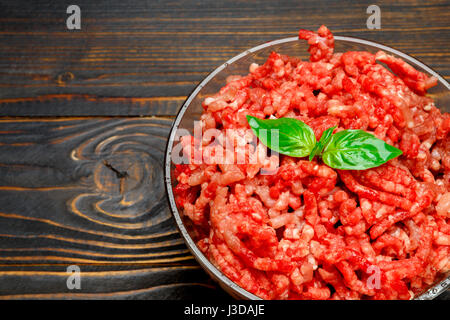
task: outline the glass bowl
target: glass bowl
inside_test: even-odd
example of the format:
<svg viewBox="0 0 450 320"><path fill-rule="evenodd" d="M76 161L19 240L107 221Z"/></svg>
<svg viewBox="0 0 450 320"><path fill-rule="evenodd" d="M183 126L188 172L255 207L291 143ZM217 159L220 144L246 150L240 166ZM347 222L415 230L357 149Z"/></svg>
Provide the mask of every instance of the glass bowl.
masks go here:
<svg viewBox="0 0 450 320"><path fill-rule="evenodd" d="M203 109L201 104L206 97L219 91L226 83L226 78L231 75L247 75L251 63L263 64L272 51L291 56L299 57L303 60L309 60L308 46L307 41L300 40L296 37L291 37L265 43L247 50L230 59L221 65L211 73L197 86L184 103L177 115L170 133L165 156L165 182L171 210L179 230L187 246L197 261L214 280L228 293L235 298L242 299L260 300L260 298L242 288L228 278L207 259L199 249L194 241L195 235L189 221L183 217L175 202L173 190L176 180L173 174L172 152L180 137L188 132L193 135L194 122L199 120ZM401 58L419 70L438 79L438 85L429 90L429 94L435 101L436 106L446 112L450 112L450 84L433 70L418 60L400 51L374 42L356 38L340 36L335 36L335 52L358 51L368 51L374 53L381 50ZM446 290L450 285L450 275L446 274L441 281L433 285L425 292L414 298L424 300L433 299Z"/></svg>

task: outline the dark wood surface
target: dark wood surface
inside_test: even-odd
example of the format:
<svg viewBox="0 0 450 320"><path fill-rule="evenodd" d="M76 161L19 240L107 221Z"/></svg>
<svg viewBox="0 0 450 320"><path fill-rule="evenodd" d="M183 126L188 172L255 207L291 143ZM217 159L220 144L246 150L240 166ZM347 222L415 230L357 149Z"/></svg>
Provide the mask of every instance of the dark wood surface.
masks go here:
<svg viewBox="0 0 450 320"><path fill-rule="evenodd" d="M188 94L206 75L223 62L246 49L270 40L296 35L299 28L316 29L324 23L337 35L355 36L383 43L406 52L428 64L445 78L450 80L450 1L378 1L381 11L381 30L368 30L366 9L372 1L194 1L0 1L0 164L0 298L72 298L229 299L206 275L189 253L178 234L168 208L162 177L163 155L171 122ZM66 30L66 7L75 3L81 7L81 30ZM78 264L82 273L81 290L69 290L66 285L68 265Z"/></svg>

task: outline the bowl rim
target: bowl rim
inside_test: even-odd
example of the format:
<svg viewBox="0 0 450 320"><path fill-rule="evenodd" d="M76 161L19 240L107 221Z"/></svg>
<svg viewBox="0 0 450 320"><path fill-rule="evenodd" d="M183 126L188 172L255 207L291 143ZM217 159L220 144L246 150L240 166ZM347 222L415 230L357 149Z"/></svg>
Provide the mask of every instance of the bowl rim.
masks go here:
<svg viewBox="0 0 450 320"><path fill-rule="evenodd" d="M185 112L199 92L204 86L220 72L228 66L241 58L257 51L275 45L297 41L303 41L296 37L288 37L267 42L248 49L229 59L211 72L199 83L189 95L178 112L173 123L169 134L165 152L164 165L164 174L165 186L170 208L178 229L189 250L197 261L207 272L211 276L221 285L224 284L240 296L250 300L262 300L262 299L246 290L231 280L207 259L199 249L189 234L185 227L175 202L172 185L171 176L171 165L172 151L175 135ZM411 63L420 67L434 77L450 91L450 84L441 76L427 65L415 58L398 50L376 42L360 38L343 36L334 36L334 40L344 41L371 46L394 54ZM448 276L432 287L414 299L421 300L429 300L433 299L450 287L450 274Z"/></svg>

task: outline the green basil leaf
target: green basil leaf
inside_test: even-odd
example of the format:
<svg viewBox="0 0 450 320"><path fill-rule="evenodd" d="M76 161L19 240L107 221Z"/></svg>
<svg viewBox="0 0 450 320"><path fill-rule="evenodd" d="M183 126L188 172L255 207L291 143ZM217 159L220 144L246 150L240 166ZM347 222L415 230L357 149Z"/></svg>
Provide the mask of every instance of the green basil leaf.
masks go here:
<svg viewBox="0 0 450 320"><path fill-rule="evenodd" d="M309 155L316 143L316 139L313 130L306 124L299 120L291 118L269 119L266 120L247 115L248 122L254 133L264 145L278 153L294 157L304 157Z"/></svg>
<svg viewBox="0 0 450 320"><path fill-rule="evenodd" d="M311 161L316 155L320 155L327 144L331 138L333 131L336 127L337 126L335 126L325 130L322 134L321 138L320 139L316 144L312 150L310 155L309 156L309 161Z"/></svg>
<svg viewBox="0 0 450 320"><path fill-rule="evenodd" d="M329 166L336 169L351 170L363 170L379 166L384 163L402 154L402 151L386 143L382 140L377 138L373 135L362 130L343 130L333 135L322 154L323 161Z"/></svg>

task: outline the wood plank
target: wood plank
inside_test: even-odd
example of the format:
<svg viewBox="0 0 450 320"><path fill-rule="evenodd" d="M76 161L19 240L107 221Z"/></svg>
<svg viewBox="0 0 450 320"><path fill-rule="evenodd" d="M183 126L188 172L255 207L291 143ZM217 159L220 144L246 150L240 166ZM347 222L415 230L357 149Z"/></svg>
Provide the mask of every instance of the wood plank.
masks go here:
<svg viewBox="0 0 450 320"><path fill-rule="evenodd" d="M173 119L147 117L133 118L98 117L60 118L25 119L0 118L0 299L191 299L198 296L207 299L230 299L196 263L180 237L168 208L162 176L162 166L166 140ZM66 282L70 274L66 268L71 265L77 265L81 271L81 289L68 289Z"/></svg>
<svg viewBox="0 0 450 320"><path fill-rule="evenodd" d="M75 263L124 263L141 264L194 263L175 227L168 207L163 180L163 160L167 137L172 120L159 118L94 118L4 119L0 120L0 229L0 264Z"/></svg>
<svg viewBox="0 0 450 320"><path fill-rule="evenodd" d="M107 269L96 266L80 265L80 288L68 289L67 284L67 279L71 275L66 266L54 266L45 271L29 269L25 270L3 271L0 266L0 299L177 299L190 300L196 297L203 297L202 301L230 301L231 297L223 291L197 266L151 267L131 267L123 268L111 267Z"/></svg>
<svg viewBox="0 0 450 320"><path fill-rule="evenodd" d="M364 38L393 46L422 60L449 80L450 74L450 50L448 45L450 9L449 1L432 1L425 3L417 1L379 2L382 12L382 30L370 30L366 28L367 4L350 1L277 1L276 5L269 1L232 1L213 3L207 1L145 2L135 0L125 2L77 1L82 10L82 31L65 31L65 4L37 1L27 5L27 13L19 1L0 5L0 40L8 45L0 47L0 116L19 116L148 115L174 115L188 94L206 75L223 62L246 49L270 40L296 35L299 28L315 29L324 22L337 34Z"/></svg>

